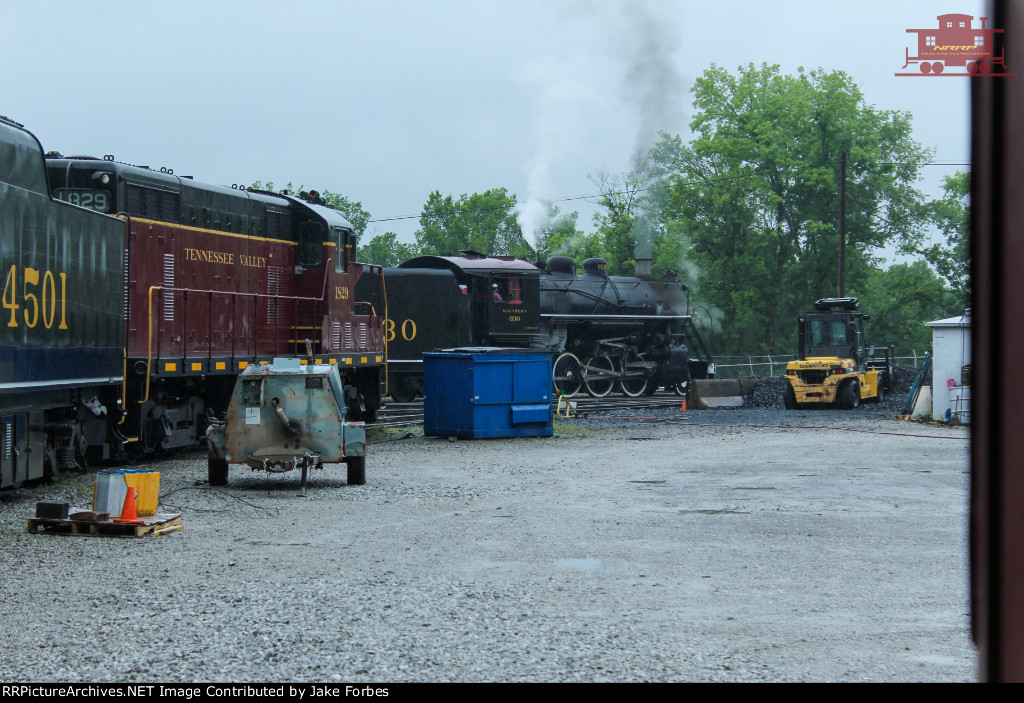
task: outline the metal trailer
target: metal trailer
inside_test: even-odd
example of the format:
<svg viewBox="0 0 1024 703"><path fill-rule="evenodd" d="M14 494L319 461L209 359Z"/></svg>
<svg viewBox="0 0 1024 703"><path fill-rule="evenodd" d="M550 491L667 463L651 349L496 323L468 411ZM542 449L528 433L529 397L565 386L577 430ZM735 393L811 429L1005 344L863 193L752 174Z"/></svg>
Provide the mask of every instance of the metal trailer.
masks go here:
<svg viewBox="0 0 1024 703"><path fill-rule="evenodd" d="M244 464L254 471L281 473L297 469L301 470L301 495L305 495L309 468L322 469L325 463L346 463L349 485L365 484L365 435L363 422L347 420L347 404L352 400L351 391L347 394L337 365L315 364L312 359L278 358L272 364L249 367L237 379L225 419L213 422L207 430L208 456L208 479L211 486L227 485L230 464Z"/></svg>

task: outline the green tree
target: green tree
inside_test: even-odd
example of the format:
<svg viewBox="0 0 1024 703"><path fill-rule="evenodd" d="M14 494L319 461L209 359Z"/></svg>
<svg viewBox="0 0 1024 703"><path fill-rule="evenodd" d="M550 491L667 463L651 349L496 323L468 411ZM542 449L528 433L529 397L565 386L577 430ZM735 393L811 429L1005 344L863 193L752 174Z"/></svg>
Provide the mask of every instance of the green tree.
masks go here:
<svg viewBox="0 0 1024 703"><path fill-rule="evenodd" d="M895 346L897 355L905 355L913 350L920 354L931 347L932 330L925 326L926 322L955 315L960 309L957 294L946 286L923 259L911 263L895 264L886 269L870 268L862 283L850 291L852 295L859 297L862 309L870 314L871 318L866 324L869 343L878 346Z"/></svg>
<svg viewBox="0 0 1024 703"><path fill-rule="evenodd" d="M358 241L364 233L371 215L362 207L361 202L352 200L342 194L324 190L318 192L320 200L325 206L330 207L341 212L352 225ZM297 197L301 194L310 192L304 186L294 187L290 181L283 189L275 190L273 182L269 181L265 183L257 181L252 184L252 189L291 195Z"/></svg>
<svg viewBox="0 0 1024 703"><path fill-rule="evenodd" d="M516 195L508 193L505 188L495 188L482 193L464 194L455 200L451 195L443 196L438 190L431 193L421 212L420 219L420 228L415 234L417 249L421 254L456 254L463 249L472 249L485 254L496 255L507 255L532 259L536 254L524 237L516 217Z"/></svg>
<svg viewBox="0 0 1024 703"><path fill-rule="evenodd" d="M358 244L366 229L371 214L363 208L360 201L354 201L341 194L325 190L320 192L320 197L325 205L343 213L346 218L353 226L353 230L356 236Z"/></svg>
<svg viewBox="0 0 1024 703"><path fill-rule="evenodd" d="M879 246L914 238L924 217L921 194L914 188L919 166L931 153L912 139L909 113L879 110L867 104L855 83L845 72L801 71L795 76L781 74L777 66L749 64L732 74L714 65L696 80L692 142L684 145L678 136L664 135L650 154L666 192L663 221L694 265L698 284L696 298L722 311L722 333L715 341L721 351L789 350L796 326L796 316L817 298L837 294L840 153L847 153L846 278L849 289L865 282Z"/></svg>
<svg viewBox="0 0 1024 703"><path fill-rule="evenodd" d="M962 308L970 305L969 266L969 208L970 176L969 172L959 171L953 175L946 177L943 182L944 197L928 203L926 210L931 223L937 227L946 241L924 243L923 235L908 243L904 248L904 252L920 254L956 292Z"/></svg>
<svg viewBox="0 0 1024 703"><path fill-rule="evenodd" d="M551 203L547 203L546 218L536 235L537 244L536 251L538 258L545 260L553 256L568 256L573 258L578 264L588 258L601 255L600 241L595 234L586 234L578 228L578 212L563 213Z"/></svg>
<svg viewBox="0 0 1024 703"><path fill-rule="evenodd" d="M366 243L360 246L357 253L357 259L362 262L376 264L387 267L396 267L401 263L416 256L415 246L398 241L396 232L387 232L373 237Z"/></svg>

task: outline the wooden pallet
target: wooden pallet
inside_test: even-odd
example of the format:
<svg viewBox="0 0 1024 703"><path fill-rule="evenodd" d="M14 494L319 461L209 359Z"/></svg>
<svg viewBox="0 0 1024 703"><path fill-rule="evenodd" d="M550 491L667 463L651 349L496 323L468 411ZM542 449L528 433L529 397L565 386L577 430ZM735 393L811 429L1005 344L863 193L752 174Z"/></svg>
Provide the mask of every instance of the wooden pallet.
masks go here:
<svg viewBox="0 0 1024 703"><path fill-rule="evenodd" d="M28 518L28 532L32 534L47 534L81 536L127 537L141 537L147 535L162 535L183 530L180 514L157 514L153 516L141 518L142 524L118 523L112 520L100 521L36 518Z"/></svg>

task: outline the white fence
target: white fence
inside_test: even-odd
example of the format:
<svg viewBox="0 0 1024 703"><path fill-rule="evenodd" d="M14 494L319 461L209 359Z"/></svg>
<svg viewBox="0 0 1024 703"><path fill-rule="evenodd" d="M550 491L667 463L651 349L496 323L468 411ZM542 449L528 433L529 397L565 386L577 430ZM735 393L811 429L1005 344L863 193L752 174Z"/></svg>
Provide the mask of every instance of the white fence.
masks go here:
<svg viewBox="0 0 1024 703"><path fill-rule="evenodd" d="M796 355L746 355L714 356L716 377L721 378L738 378L774 376L784 374L787 363L795 359ZM903 366L919 367L925 358L925 352L919 353L911 349L911 355L895 357L896 365Z"/></svg>

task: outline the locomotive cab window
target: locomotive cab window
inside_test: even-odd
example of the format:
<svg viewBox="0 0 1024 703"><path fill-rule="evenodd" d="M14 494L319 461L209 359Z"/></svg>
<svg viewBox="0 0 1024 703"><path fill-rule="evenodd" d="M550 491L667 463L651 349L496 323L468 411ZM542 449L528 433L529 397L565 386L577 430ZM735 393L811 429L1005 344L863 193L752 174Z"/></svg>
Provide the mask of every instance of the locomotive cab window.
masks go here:
<svg viewBox="0 0 1024 703"><path fill-rule="evenodd" d="M336 269L339 271L347 271L350 264L356 260L355 255L355 235L351 230L337 227L333 228L334 233L332 238L336 245L337 253L337 260Z"/></svg>
<svg viewBox="0 0 1024 703"><path fill-rule="evenodd" d="M298 237L298 261L301 266L319 266L322 262L323 254L324 228L319 222L307 221L299 224Z"/></svg>
<svg viewBox="0 0 1024 703"><path fill-rule="evenodd" d="M492 281L490 294L493 302L498 303L523 304L522 295L522 281L518 278L497 278Z"/></svg>

